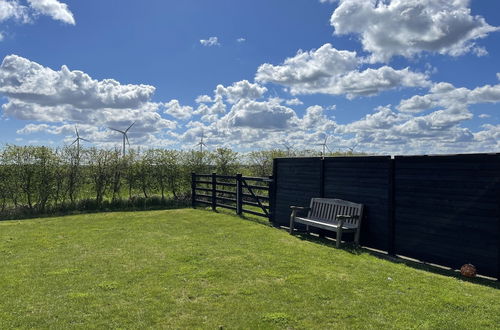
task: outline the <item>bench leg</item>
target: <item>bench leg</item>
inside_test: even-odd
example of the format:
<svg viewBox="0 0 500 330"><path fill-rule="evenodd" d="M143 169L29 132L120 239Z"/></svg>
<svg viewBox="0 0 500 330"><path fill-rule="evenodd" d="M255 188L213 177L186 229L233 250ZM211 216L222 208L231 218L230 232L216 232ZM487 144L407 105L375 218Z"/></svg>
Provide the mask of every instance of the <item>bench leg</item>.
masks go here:
<svg viewBox="0 0 500 330"><path fill-rule="evenodd" d="M293 234L294 226L294 221L295 215L293 212L291 216L290 215L290 220L289 233L292 234Z"/></svg>
<svg viewBox="0 0 500 330"><path fill-rule="evenodd" d="M340 246L341 241L342 237L342 228L340 227L337 232L336 243L336 247L339 248Z"/></svg>
<svg viewBox="0 0 500 330"><path fill-rule="evenodd" d="M358 246L359 246L360 232L360 228L357 228L355 235L354 242L355 240L355 245Z"/></svg>

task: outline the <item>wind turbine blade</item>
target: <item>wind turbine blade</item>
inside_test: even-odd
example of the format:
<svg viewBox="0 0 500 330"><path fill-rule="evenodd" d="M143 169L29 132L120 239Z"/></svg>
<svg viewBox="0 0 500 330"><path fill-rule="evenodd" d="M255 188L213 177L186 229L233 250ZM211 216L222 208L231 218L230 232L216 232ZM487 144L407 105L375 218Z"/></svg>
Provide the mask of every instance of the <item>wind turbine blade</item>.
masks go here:
<svg viewBox="0 0 500 330"><path fill-rule="evenodd" d="M114 128L108 127L109 129L119 132L123 134L125 134L125 132Z"/></svg>
<svg viewBox="0 0 500 330"><path fill-rule="evenodd" d="M326 149L330 152L332 152L330 148L326 145L325 144Z"/></svg>
<svg viewBox="0 0 500 330"><path fill-rule="evenodd" d="M128 130L137 122L135 120L125 131L125 133L129 131Z"/></svg>
<svg viewBox="0 0 500 330"><path fill-rule="evenodd" d="M69 146L71 146L77 142L78 140L78 138L74 140Z"/></svg>
<svg viewBox="0 0 500 330"><path fill-rule="evenodd" d="M88 140L83 138L80 138L80 140L91 143L92 142Z"/></svg>
<svg viewBox="0 0 500 330"><path fill-rule="evenodd" d="M75 126L75 130L77 137L78 139L79 137L79 135L76 124Z"/></svg>
<svg viewBox="0 0 500 330"><path fill-rule="evenodd" d="M127 135L125 133L124 135L129 146L130 146L129 140Z"/></svg>

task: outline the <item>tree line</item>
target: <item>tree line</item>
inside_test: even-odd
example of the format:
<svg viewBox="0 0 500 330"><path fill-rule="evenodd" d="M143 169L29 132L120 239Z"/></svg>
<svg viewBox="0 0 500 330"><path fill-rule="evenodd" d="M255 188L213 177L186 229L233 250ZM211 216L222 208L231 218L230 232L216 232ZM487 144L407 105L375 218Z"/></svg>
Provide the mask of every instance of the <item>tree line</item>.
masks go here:
<svg viewBox="0 0 500 330"><path fill-rule="evenodd" d="M124 157L120 150L110 149L73 147L53 148L42 146L22 146L8 145L0 150L0 218L10 218L59 213L75 210L84 211L106 209L138 208L175 205L187 205L189 200L191 173L209 173L214 172L224 175L233 175L239 173L254 176L268 176L272 174L272 158L288 156L286 152L280 150L256 151L245 154L226 148L219 148L212 151L186 151L159 149L150 149L146 150L130 149Z"/></svg>

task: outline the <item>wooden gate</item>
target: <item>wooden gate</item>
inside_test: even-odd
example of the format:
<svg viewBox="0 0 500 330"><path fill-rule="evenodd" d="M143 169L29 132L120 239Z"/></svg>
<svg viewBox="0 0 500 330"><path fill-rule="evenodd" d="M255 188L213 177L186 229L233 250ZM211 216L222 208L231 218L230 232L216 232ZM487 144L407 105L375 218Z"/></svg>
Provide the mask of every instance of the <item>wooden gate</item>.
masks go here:
<svg viewBox="0 0 500 330"><path fill-rule="evenodd" d="M272 177L248 177L238 174L235 176L217 175L216 173L208 174L200 174L192 173L192 208L200 204L211 206L214 211L219 207L233 210L239 215L246 213L267 218L271 220L271 196L270 192L273 188L273 181Z"/></svg>

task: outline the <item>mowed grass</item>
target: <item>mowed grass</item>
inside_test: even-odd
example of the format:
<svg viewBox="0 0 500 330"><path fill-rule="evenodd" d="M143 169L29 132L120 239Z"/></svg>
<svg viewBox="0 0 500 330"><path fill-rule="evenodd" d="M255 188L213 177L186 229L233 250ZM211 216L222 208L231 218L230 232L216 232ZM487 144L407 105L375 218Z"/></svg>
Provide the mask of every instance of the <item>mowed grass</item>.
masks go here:
<svg viewBox="0 0 500 330"><path fill-rule="evenodd" d="M383 260L364 252L356 253L292 236L283 231L229 215L200 210L183 209L163 211L92 214L54 218L0 222L0 328L172 328L243 329L272 328L304 329L359 328L412 328L461 329L493 328L500 326L500 292L495 284L483 285L412 268L405 265Z"/></svg>

